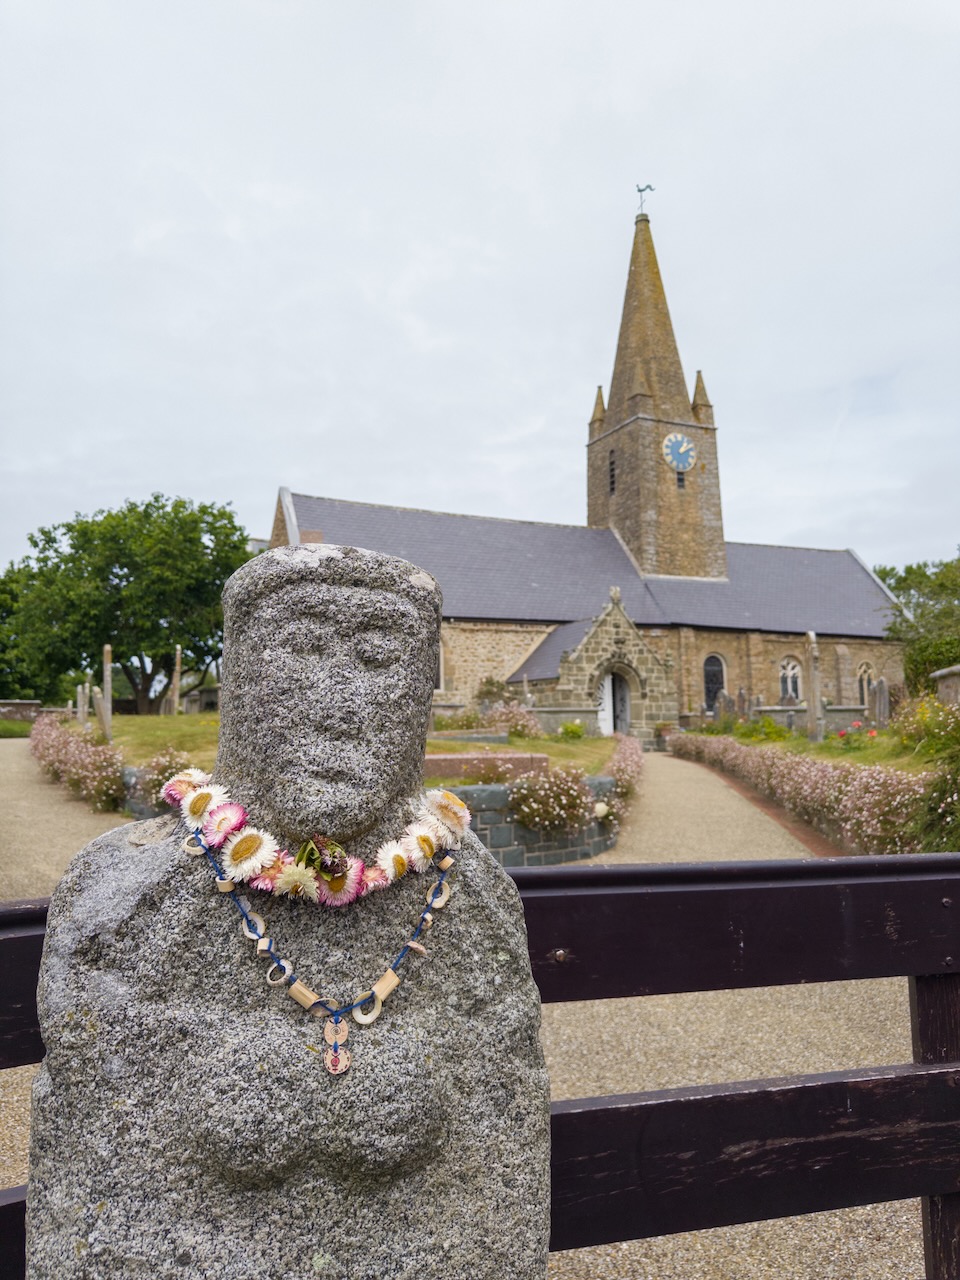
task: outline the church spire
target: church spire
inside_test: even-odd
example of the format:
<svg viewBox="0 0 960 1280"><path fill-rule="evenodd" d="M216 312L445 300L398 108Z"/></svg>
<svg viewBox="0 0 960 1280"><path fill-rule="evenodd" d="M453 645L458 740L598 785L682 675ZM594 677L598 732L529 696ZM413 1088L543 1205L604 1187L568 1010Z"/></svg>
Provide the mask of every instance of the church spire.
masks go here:
<svg viewBox="0 0 960 1280"><path fill-rule="evenodd" d="M613 425L639 413L666 421L683 422L692 421L691 407L653 243L648 215L642 213L637 217L616 356L607 409L607 421Z"/></svg>
<svg viewBox="0 0 960 1280"><path fill-rule="evenodd" d="M705 388L702 372L698 370L696 376L695 389L691 407L696 421L704 425L714 426L713 409Z"/></svg>

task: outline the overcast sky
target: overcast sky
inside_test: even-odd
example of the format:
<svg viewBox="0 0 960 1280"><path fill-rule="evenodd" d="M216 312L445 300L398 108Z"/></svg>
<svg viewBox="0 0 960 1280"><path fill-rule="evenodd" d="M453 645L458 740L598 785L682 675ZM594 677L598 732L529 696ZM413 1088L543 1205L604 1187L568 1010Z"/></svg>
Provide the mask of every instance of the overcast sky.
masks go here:
<svg viewBox="0 0 960 1280"><path fill-rule="evenodd" d="M585 522L585 438L597 384L609 385L640 182L657 187L647 205L688 383L701 367L716 414L727 538L854 549L870 564L953 557L960 537L957 347L960 343L960 7L955 0L807 0L800 6L757 0L536 0L337 0L0 0L0 428L3 438L0 564L26 553L30 530L156 492L232 504L251 535L268 537L278 488L347 499L567 523Z"/></svg>

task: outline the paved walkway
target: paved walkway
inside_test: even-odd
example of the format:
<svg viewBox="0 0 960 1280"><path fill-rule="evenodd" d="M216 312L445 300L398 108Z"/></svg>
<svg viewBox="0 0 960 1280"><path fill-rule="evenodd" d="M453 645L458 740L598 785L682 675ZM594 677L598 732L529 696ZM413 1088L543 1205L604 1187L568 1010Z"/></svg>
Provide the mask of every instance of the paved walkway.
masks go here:
<svg viewBox="0 0 960 1280"><path fill-rule="evenodd" d="M555 1098L570 1098L843 1069L912 1060L906 981L889 980L669 996L544 1006L542 1035ZM845 1280L924 1280L919 1204L910 1201L574 1251L551 1256L550 1280ZM595 863L684 862L808 857L827 849L820 837L772 806L760 807L718 773L662 753L645 757L642 790L615 848L595 859Z"/></svg>
<svg viewBox="0 0 960 1280"><path fill-rule="evenodd" d="M752 991L703 993L544 1007L543 1040L556 1099L909 1061L911 1055L906 983L892 980ZM550 1259L550 1280L865 1280L923 1280L923 1268L918 1205L906 1202L557 1254ZM662 755L648 755L640 796L615 848L596 862L641 862L809 857L806 831L795 826L790 830L709 769ZM46 896L77 848L117 823L116 815L95 815L42 778L22 740L0 741L0 795L6 820L0 866L0 898ZM35 1067L0 1072L0 1187L25 1181L30 1086Z"/></svg>

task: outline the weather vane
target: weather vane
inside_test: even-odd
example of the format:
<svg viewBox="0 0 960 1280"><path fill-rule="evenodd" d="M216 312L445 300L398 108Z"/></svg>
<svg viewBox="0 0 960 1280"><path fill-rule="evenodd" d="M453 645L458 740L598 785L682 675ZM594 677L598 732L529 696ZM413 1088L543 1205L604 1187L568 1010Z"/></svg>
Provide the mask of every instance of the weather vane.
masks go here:
<svg viewBox="0 0 960 1280"><path fill-rule="evenodd" d="M648 184L642 187L638 185L636 189L640 197L640 213L644 213L644 192L652 191L656 190L653 186Z"/></svg>

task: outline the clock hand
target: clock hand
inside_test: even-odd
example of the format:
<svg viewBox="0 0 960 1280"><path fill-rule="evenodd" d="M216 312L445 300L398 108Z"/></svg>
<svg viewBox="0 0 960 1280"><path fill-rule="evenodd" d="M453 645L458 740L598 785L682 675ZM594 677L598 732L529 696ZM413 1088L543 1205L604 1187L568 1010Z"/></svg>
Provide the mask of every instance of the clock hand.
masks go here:
<svg viewBox="0 0 960 1280"><path fill-rule="evenodd" d="M690 450L693 446L691 442L688 442L680 447L679 450L680 453L684 453Z"/></svg>

